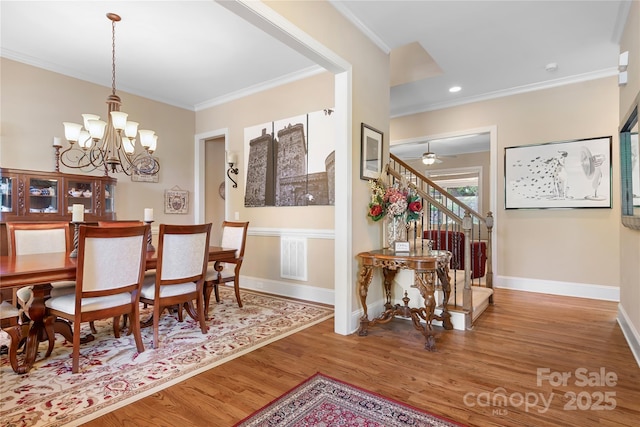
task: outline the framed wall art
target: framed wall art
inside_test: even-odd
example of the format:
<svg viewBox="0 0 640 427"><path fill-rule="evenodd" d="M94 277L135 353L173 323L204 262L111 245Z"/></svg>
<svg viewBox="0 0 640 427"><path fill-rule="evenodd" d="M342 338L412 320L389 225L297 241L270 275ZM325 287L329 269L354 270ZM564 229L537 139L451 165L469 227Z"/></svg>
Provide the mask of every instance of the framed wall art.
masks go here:
<svg viewBox="0 0 640 427"><path fill-rule="evenodd" d="M143 171L151 169L154 163L149 161L150 159L146 157L142 158L138 164L138 168L132 168L131 181L136 182L140 182L159 183L159 172L152 174L146 173ZM157 157L153 157L155 158L159 165L159 161Z"/></svg>
<svg viewBox="0 0 640 427"><path fill-rule="evenodd" d="M165 190L165 200L164 205L165 207L164 212L167 214L188 214L188 191L180 189L181 188L175 185L171 190Z"/></svg>
<svg viewBox="0 0 640 427"><path fill-rule="evenodd" d="M540 208L611 208L611 158L612 136L505 148L505 209Z"/></svg>
<svg viewBox="0 0 640 427"><path fill-rule="evenodd" d="M332 108L326 109L255 125L244 128L244 158L239 167L245 174L244 207L252 207L318 206L335 204L335 140L337 120Z"/></svg>
<svg viewBox="0 0 640 427"><path fill-rule="evenodd" d="M378 178L382 170L383 134L383 133L363 123L361 125L361 167L360 178L365 180Z"/></svg>

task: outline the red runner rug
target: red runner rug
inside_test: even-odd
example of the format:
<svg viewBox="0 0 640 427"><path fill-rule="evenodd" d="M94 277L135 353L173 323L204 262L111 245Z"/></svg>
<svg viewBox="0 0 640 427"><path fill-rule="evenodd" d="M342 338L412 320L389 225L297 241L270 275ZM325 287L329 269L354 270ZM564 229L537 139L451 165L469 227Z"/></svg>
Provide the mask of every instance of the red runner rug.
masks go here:
<svg viewBox="0 0 640 427"><path fill-rule="evenodd" d="M412 426L417 427L458 427L463 425L381 396L333 378L317 373L271 403L235 425L234 427L281 426L301 427L306 426L330 426L353 427L357 426L378 427Z"/></svg>

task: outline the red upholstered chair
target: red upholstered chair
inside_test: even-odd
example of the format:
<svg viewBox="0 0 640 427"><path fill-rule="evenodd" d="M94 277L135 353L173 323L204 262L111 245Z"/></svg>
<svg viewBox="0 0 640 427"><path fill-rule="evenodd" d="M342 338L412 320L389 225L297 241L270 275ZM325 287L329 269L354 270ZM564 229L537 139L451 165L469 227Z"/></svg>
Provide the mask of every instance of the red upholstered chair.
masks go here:
<svg viewBox="0 0 640 427"><path fill-rule="evenodd" d="M464 270L465 256L464 250L465 244L465 236L463 232L447 230L425 230L422 238L431 240L433 249L447 250L452 253L450 268L456 270ZM482 277L485 275L486 265L486 242L471 242L471 279Z"/></svg>

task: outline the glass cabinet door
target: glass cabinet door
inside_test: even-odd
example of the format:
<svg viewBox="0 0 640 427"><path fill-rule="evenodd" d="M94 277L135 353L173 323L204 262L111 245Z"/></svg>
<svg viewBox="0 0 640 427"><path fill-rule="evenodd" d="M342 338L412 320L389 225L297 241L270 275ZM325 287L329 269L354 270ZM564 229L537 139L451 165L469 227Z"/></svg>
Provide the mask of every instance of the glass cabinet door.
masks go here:
<svg viewBox="0 0 640 427"><path fill-rule="evenodd" d="M80 204L84 205L84 210L85 214L94 212L93 207L93 186L91 181L70 180L66 180L66 188L67 212L71 214L74 204Z"/></svg>
<svg viewBox="0 0 640 427"><path fill-rule="evenodd" d="M13 212L13 208L14 209L12 196L13 190L13 179L10 177L0 177L0 212Z"/></svg>
<svg viewBox="0 0 640 427"><path fill-rule="evenodd" d="M55 214L59 214L58 195L59 183L57 179L33 178L29 178L29 190L27 208L29 213Z"/></svg>
<svg viewBox="0 0 640 427"><path fill-rule="evenodd" d="M111 184L105 184L105 213L115 213L115 193L116 189L115 185Z"/></svg>

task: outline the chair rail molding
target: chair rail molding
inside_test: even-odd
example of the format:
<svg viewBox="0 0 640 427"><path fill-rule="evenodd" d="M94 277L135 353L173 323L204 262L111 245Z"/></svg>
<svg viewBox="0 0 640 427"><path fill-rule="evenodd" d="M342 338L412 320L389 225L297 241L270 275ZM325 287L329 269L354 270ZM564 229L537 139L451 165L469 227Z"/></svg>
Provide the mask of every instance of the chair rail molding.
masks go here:
<svg viewBox="0 0 640 427"><path fill-rule="evenodd" d="M332 240L335 239L335 230L331 229L301 229L281 228L259 227L249 227L247 234L250 236L275 237L280 237L284 236L291 237L306 237L312 239L328 239Z"/></svg>

